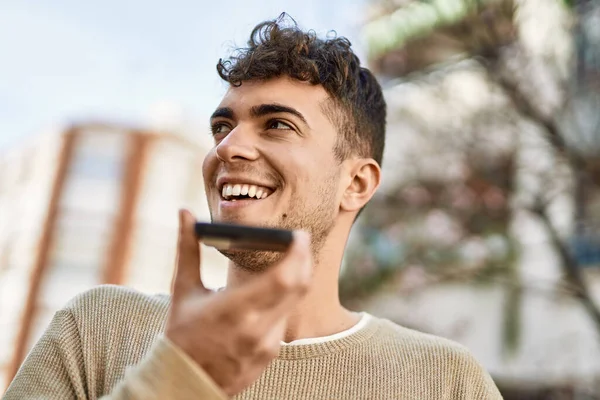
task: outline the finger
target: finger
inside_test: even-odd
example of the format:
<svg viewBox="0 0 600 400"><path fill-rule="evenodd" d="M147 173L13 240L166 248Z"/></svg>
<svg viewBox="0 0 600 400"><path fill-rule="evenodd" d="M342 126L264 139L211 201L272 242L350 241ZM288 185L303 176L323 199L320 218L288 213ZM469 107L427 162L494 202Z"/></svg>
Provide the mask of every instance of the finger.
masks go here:
<svg viewBox="0 0 600 400"><path fill-rule="evenodd" d="M307 291L312 273L312 260L310 248L310 237L307 232L297 231L294 235L294 239L284 258L267 270L264 275L257 277L246 285L239 287L244 303L254 308L264 309L273 308L284 310Z"/></svg>
<svg viewBox="0 0 600 400"><path fill-rule="evenodd" d="M194 289L202 289L206 290L202 284L200 272L200 244L194 233L195 218L188 210L179 210L179 235L177 249L177 254L176 269L173 281L173 297L182 295Z"/></svg>

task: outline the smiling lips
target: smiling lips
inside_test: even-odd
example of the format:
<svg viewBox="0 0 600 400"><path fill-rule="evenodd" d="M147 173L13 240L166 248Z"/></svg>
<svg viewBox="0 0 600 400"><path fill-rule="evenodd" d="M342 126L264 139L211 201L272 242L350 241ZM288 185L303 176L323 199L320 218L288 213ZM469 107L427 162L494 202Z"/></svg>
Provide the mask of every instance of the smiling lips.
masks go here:
<svg viewBox="0 0 600 400"><path fill-rule="evenodd" d="M230 201L234 201L244 199L264 199L272 194L272 190L268 188L256 185L250 184L224 184L222 188L222 197L226 200Z"/></svg>

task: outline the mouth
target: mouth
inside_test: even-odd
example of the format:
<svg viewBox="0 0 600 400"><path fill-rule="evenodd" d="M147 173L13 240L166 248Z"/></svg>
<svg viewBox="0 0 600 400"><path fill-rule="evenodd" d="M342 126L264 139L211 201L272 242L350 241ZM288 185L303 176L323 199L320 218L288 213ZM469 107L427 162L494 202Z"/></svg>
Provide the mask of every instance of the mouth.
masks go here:
<svg viewBox="0 0 600 400"><path fill-rule="evenodd" d="M249 200L253 201L265 199L274 193L274 189L264 186L246 183L224 183L220 190L222 200L233 202L244 200Z"/></svg>

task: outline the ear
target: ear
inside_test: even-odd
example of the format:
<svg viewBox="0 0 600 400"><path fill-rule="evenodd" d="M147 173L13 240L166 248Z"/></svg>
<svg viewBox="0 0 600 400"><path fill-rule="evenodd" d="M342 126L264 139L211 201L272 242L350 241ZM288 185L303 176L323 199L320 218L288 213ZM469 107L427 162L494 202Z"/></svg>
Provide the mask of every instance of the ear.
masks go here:
<svg viewBox="0 0 600 400"><path fill-rule="evenodd" d="M358 212L372 197L380 184L381 176L381 168L375 160L368 158L361 158L349 160L348 171L349 183L346 187L342 196L340 207L341 210L350 212L354 211Z"/></svg>

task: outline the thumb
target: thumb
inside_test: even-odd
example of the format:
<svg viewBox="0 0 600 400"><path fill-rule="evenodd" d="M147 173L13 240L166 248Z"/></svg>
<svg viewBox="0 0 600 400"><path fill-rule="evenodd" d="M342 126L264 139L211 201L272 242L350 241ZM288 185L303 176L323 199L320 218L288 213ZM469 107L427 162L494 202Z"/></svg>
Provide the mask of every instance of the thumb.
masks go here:
<svg viewBox="0 0 600 400"><path fill-rule="evenodd" d="M207 290L204 286L201 280L200 267L200 241L195 237L194 227L196 220L194 216L187 210L179 210L179 235L177 247L177 254L176 269L173 280L173 295L174 301L180 296L185 294L195 289L200 289Z"/></svg>

